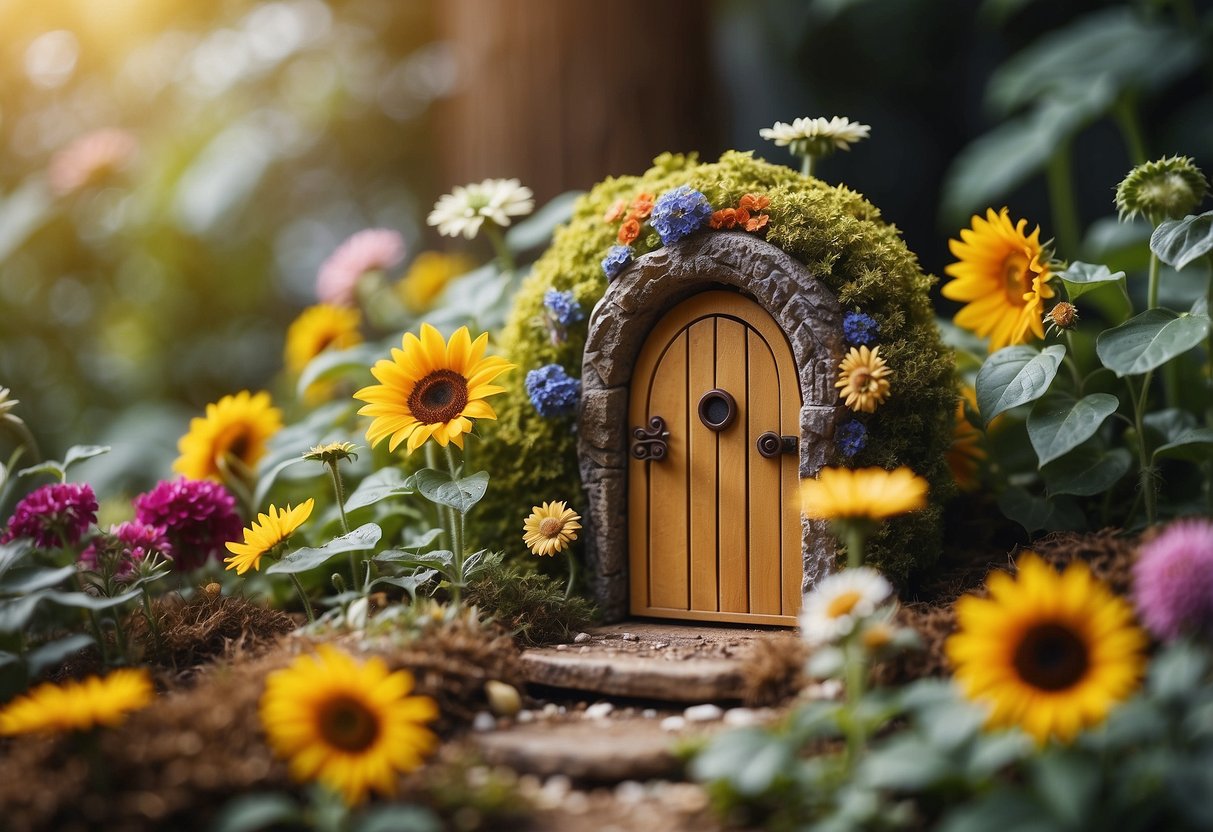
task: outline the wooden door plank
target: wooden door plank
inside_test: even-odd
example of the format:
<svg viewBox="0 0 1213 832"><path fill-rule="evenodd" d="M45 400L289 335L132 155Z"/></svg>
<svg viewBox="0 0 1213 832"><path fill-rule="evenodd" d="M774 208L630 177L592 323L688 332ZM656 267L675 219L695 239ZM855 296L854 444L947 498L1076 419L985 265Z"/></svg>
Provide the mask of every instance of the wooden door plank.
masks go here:
<svg viewBox="0 0 1213 832"><path fill-rule="evenodd" d="M747 326L735 320L722 317L717 319L716 344L716 386L732 395L738 404L734 422L718 434L718 562L720 611L749 613L748 490L748 452L751 446L748 440L747 420L749 416L747 378Z"/></svg>
<svg viewBox="0 0 1213 832"><path fill-rule="evenodd" d="M695 322L688 330L688 370L685 400L690 413L688 434L690 447L689 482L690 508L690 609L705 611L718 611L717 544L717 434L706 427L698 417L697 407L700 397L715 387L715 356L716 318L710 317Z"/></svg>
<svg viewBox="0 0 1213 832"><path fill-rule="evenodd" d="M748 460L750 508L748 523L750 562L750 611L759 614L780 614L782 610L781 568L782 524L782 488L781 465L779 461L765 458L755 451ZM750 413L747 442L749 448L755 448L758 437L764 432L780 429L780 388L777 367L769 345L755 330L748 331L748 374Z"/></svg>
<svg viewBox="0 0 1213 832"><path fill-rule="evenodd" d="M688 362L688 334L684 331L674 338L655 370L648 398L647 416L660 416L666 421L670 435L667 458L648 463L649 480L648 543L649 599L653 607L689 609L687 553L689 549L688 482L688 443L687 438L688 410L686 398Z"/></svg>

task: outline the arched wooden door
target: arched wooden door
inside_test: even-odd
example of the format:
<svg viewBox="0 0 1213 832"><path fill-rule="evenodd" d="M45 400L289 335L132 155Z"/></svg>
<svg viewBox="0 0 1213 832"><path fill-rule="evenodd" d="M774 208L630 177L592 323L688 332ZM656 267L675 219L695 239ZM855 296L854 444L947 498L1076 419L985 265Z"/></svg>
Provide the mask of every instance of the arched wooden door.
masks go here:
<svg viewBox="0 0 1213 832"><path fill-rule="evenodd" d="M802 401L792 352L778 324L756 303L735 292L709 291L691 297L669 311L648 334L632 376L629 404L630 448L628 496L630 607L632 614L683 619L793 625L801 603L802 536L798 497L798 456L791 441L777 447L768 440L766 456L757 446L763 434L790 439L799 435L799 413Z"/></svg>

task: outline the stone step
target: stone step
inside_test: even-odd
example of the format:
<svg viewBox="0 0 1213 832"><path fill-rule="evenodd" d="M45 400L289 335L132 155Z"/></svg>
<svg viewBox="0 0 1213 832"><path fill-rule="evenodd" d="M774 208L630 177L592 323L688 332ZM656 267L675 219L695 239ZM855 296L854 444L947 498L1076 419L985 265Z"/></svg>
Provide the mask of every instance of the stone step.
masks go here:
<svg viewBox="0 0 1213 832"><path fill-rule="evenodd" d="M683 703L740 701L744 689L740 662L728 659L664 659L625 654L608 655L600 653L579 654L545 649L527 650L522 657L524 673L529 683L576 691L610 696Z"/></svg>
<svg viewBox="0 0 1213 832"><path fill-rule="evenodd" d="M487 762L543 778L562 775L576 781L603 783L615 783L627 780L647 780L677 775L681 764L670 750L675 738L651 719L611 719L607 720L579 720L559 723L541 722L516 725L508 729L473 735L471 739Z"/></svg>

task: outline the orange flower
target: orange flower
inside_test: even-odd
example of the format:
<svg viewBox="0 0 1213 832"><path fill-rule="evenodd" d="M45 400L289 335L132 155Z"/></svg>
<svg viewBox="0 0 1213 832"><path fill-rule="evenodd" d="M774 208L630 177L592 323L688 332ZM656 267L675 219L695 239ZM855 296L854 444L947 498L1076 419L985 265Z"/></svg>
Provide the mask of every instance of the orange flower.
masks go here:
<svg viewBox="0 0 1213 832"><path fill-rule="evenodd" d="M738 221L737 211L732 208L727 208L714 212L709 220L709 227L713 229L732 229L737 225Z"/></svg>
<svg viewBox="0 0 1213 832"><path fill-rule="evenodd" d="M627 207L627 201L621 198L615 201L612 205L606 212L603 218L604 222L610 223L615 221L622 217Z"/></svg>
<svg viewBox="0 0 1213 832"><path fill-rule="evenodd" d="M749 219L745 224L746 231L751 232L756 232L766 227L769 221L769 215L765 214L760 214Z"/></svg>
<svg viewBox="0 0 1213 832"><path fill-rule="evenodd" d="M740 198L739 205L740 209L744 210L751 213L760 212L767 208L770 204L770 199L768 196L751 193L747 193Z"/></svg>
<svg viewBox="0 0 1213 832"><path fill-rule="evenodd" d="M651 193L643 192L636 196L631 205L629 217L641 221L645 220L650 216L654 206L655 199L655 195Z"/></svg>
<svg viewBox="0 0 1213 832"><path fill-rule="evenodd" d="M617 238L619 243L625 245L630 245L640 236L640 224L635 218L629 217L624 221L619 230Z"/></svg>

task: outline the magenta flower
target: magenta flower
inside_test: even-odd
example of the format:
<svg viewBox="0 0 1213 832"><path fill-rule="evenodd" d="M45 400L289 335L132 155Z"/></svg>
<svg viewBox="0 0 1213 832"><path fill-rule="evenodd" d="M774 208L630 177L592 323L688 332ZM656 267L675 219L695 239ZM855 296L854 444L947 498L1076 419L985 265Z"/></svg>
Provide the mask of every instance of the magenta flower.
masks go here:
<svg viewBox="0 0 1213 832"><path fill-rule="evenodd" d="M7 543L18 538L31 538L37 547L47 549L76 544L95 521L98 504L92 488L84 483L64 483L44 486L29 494L16 505L6 531L0 539L0 543Z"/></svg>
<svg viewBox="0 0 1213 832"><path fill-rule="evenodd" d="M1203 519L1191 519L1174 522L1151 541L1141 546L1138 560L1134 567L1134 598L1140 617L1151 632L1161 639L1168 640L1185 633L1213 633L1213 522Z"/></svg>
<svg viewBox="0 0 1213 832"><path fill-rule="evenodd" d="M386 229L366 229L353 235L343 242L325 261L320 267L317 283L317 295L322 302L339 306L354 306L356 302L355 290L358 280L368 272L385 270L399 264L405 257L404 239L397 231Z"/></svg>
<svg viewBox="0 0 1213 832"><path fill-rule="evenodd" d="M172 547L166 536L166 530L163 526L146 525L137 521L129 521L118 525L111 526L109 533L118 554L118 562L114 570L114 577L119 580L129 579L142 561L155 554L172 560ZM79 561L86 568L94 571L98 569L99 546L95 541L81 553Z"/></svg>
<svg viewBox="0 0 1213 832"><path fill-rule="evenodd" d="M222 485L214 482L181 478L174 481L162 481L150 491L135 498L136 521L146 526L161 527L171 548L174 565L178 571L194 570L225 551L225 542L240 540L243 524L236 511L235 500Z"/></svg>

